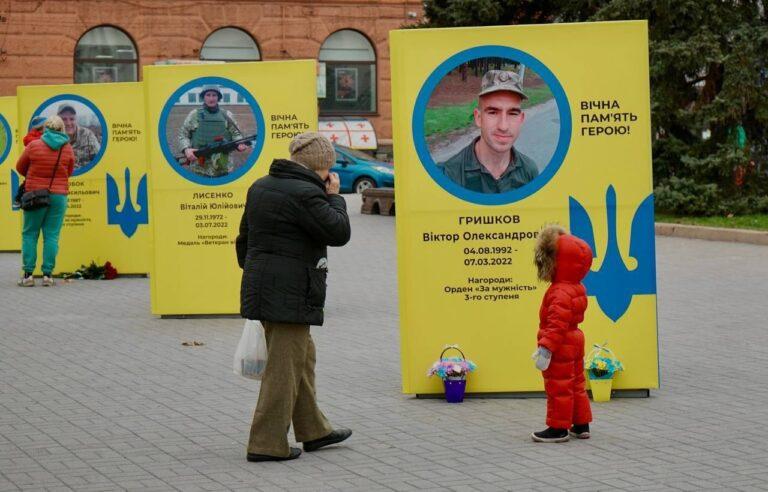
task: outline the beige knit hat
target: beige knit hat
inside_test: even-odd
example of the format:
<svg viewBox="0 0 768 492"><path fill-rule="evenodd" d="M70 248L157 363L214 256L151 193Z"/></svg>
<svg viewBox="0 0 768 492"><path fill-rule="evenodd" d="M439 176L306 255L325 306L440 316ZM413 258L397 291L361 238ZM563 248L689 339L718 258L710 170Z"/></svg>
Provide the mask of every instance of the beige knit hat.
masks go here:
<svg viewBox="0 0 768 492"><path fill-rule="evenodd" d="M332 143L324 136L317 132L307 132L298 135L292 140L289 146L290 157L292 161L296 162L303 165L312 170L318 170L329 169L335 164L335 152Z"/></svg>

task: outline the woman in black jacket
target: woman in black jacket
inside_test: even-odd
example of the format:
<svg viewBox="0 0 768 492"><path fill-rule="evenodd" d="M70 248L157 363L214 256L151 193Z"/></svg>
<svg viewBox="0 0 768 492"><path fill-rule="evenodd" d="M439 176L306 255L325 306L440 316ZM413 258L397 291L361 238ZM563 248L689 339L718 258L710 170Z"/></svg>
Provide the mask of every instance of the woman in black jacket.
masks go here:
<svg viewBox="0 0 768 492"><path fill-rule="evenodd" d="M297 458L302 450L288 446L287 431L292 421L296 438L307 452L348 439L352 432L347 429L334 430L317 405L314 380L315 348L310 333L310 325L323 325L327 269L327 246L342 246L350 240L350 227L345 200L339 194L339 177L329 171L335 161L335 152L330 141L318 133L304 133L294 138L289 147L291 160L277 159L272 164L268 175L258 180L250 187L236 245L239 266L243 269L241 288L241 314L244 318L261 321L265 329L268 359L250 433L247 461L277 461Z"/></svg>

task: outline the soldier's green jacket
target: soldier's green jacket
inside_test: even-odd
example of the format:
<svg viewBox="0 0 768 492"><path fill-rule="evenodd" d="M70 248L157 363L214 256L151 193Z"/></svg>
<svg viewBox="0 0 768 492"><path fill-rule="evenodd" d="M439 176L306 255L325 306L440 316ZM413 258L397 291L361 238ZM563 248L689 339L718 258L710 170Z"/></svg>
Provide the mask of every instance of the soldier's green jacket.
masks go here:
<svg viewBox="0 0 768 492"><path fill-rule="evenodd" d="M444 162L438 164L438 168L454 182L468 190L483 193L503 193L520 187L537 177L539 173L536 163L529 157L515 149L511 149L511 163L497 181L486 168L480 164L475 153L475 145L480 137L477 137L465 148Z"/></svg>
<svg viewBox="0 0 768 492"><path fill-rule="evenodd" d="M186 148L198 148L214 142L216 138L220 137L228 141L243 138L231 111L218 109L212 112L204 108L196 108L189 113L181 127L178 136L179 150L183 152ZM195 173L207 176L218 176L225 175L233 169L229 157L229 153L225 154L214 154L206 158L202 166L196 162L190 164L190 170Z"/></svg>
<svg viewBox="0 0 768 492"><path fill-rule="evenodd" d="M75 170L88 165L93 158L99 153L101 145L93 132L89 129L84 127L78 126L74 135L70 137L70 142L74 152L75 158Z"/></svg>

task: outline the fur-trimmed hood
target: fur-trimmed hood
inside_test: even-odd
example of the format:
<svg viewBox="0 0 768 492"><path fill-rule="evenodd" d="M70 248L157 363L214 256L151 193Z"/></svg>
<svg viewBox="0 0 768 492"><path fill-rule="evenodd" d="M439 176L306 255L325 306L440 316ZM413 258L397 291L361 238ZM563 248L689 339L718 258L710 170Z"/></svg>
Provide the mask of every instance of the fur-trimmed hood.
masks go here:
<svg viewBox="0 0 768 492"><path fill-rule="evenodd" d="M540 233L535 249L535 263L537 267L539 279L545 281L560 281L580 283L589 271L592 263L593 253L587 243L577 237L567 233L564 228L556 225L545 227Z"/></svg>

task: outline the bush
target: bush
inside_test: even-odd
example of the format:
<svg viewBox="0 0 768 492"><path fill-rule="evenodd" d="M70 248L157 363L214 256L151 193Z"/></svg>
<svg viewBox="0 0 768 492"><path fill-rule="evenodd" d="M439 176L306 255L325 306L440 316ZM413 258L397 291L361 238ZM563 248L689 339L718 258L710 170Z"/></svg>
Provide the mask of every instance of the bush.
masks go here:
<svg viewBox="0 0 768 492"><path fill-rule="evenodd" d="M689 178L678 178L674 176L656 186L655 193L655 202L657 210L677 215L710 215L720 212L713 210L713 204L719 203L719 190L717 184L700 184Z"/></svg>
<svg viewBox="0 0 768 492"><path fill-rule="evenodd" d="M730 214L737 215L768 213L768 195L745 195L738 190L722 190L715 184L700 184L689 178L679 178L673 176L659 184L655 190L655 202L657 211L679 216L725 216Z"/></svg>

